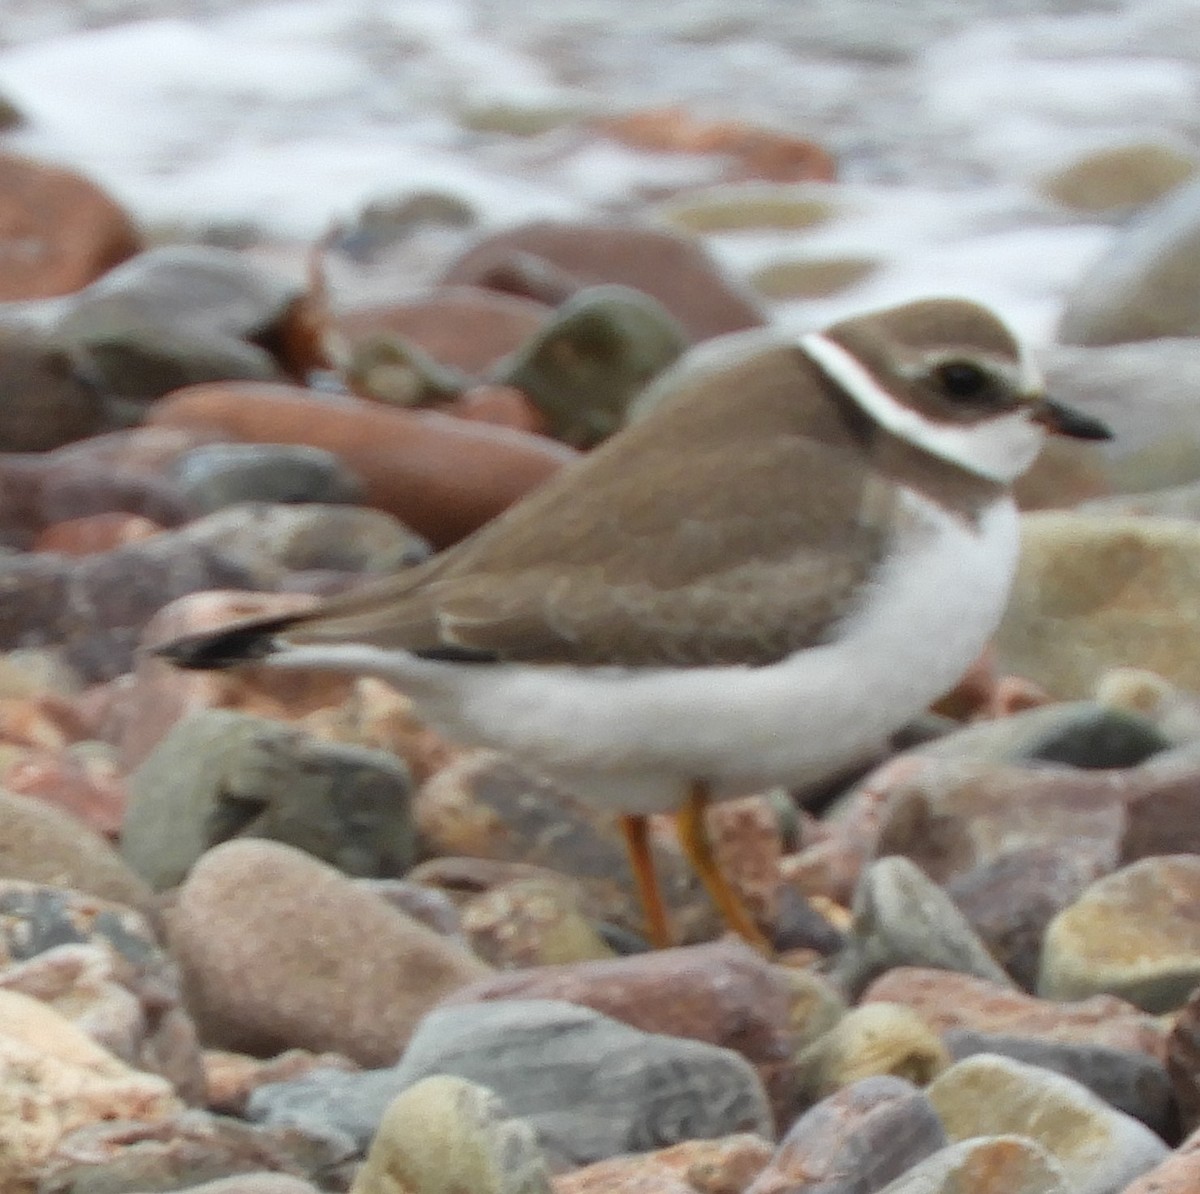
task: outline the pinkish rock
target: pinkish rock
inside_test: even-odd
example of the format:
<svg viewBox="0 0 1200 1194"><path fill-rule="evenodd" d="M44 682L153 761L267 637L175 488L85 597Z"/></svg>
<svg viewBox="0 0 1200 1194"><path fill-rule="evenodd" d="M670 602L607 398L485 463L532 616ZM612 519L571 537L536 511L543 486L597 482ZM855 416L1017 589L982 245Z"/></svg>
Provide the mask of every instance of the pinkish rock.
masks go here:
<svg viewBox="0 0 1200 1194"><path fill-rule="evenodd" d="M72 755L62 751L30 749L21 752L10 762L0 766L0 787L14 794L28 796L66 812L96 833L111 839L118 834L128 800L125 784L113 765L96 756Z"/></svg>
<svg viewBox="0 0 1200 1194"><path fill-rule="evenodd" d="M1019 848L1067 845L1074 856L1087 855L1098 872L1115 867L1125 826L1125 796L1130 784L1123 772L1056 768L1001 767L969 760L931 760L908 776L891 785L876 847L879 857L899 854L911 859L934 881L942 884Z"/></svg>
<svg viewBox="0 0 1200 1194"><path fill-rule="evenodd" d="M725 276L697 240L669 230L647 226L539 221L499 232L461 255L445 272L443 282L471 285L530 298L555 306L587 286L603 283L618 283L637 289L661 302L695 341L764 324L764 314L750 294Z"/></svg>
<svg viewBox="0 0 1200 1194"><path fill-rule="evenodd" d="M943 1032L953 1028L972 1028L980 1031L1037 1037L1057 1041L1107 1045L1114 1048L1141 1051L1159 1059L1163 1056L1165 1030L1159 1021L1123 1000L1103 994L1075 1002L1058 1002L1042 999L977 978L944 970L899 967L876 979L863 994L861 1002L882 1001L906 1005L919 1013L936 1031Z"/></svg>
<svg viewBox="0 0 1200 1194"><path fill-rule="evenodd" d="M693 1140L652 1152L603 1160L552 1179L554 1194L741 1194L771 1157L771 1145L759 1136L745 1133L712 1140Z"/></svg>
<svg viewBox="0 0 1200 1194"><path fill-rule="evenodd" d="M0 302L41 298L73 293L137 251L139 238L128 215L92 182L64 168L5 153L0 156L0 250L6 263L0 290Z"/></svg>
<svg viewBox="0 0 1200 1194"><path fill-rule="evenodd" d="M298 1079L315 1070L338 1070L349 1072L358 1068L347 1058L337 1053L315 1053L293 1048L267 1060L221 1050L205 1050L202 1057L205 1091L205 1104L212 1112L243 1117L252 1094L261 1086Z"/></svg>
<svg viewBox="0 0 1200 1194"><path fill-rule="evenodd" d="M368 1067L395 1063L419 1018L443 997L486 974L488 968L468 953L391 907L338 872L289 847L268 841L238 840L213 848L198 862L179 891L169 919L169 937L183 973L188 1006L207 1045L267 1056L292 1048L339 1052Z"/></svg>
<svg viewBox="0 0 1200 1194"><path fill-rule="evenodd" d="M532 299L474 286L441 286L405 301L347 311L335 316L334 327L351 345L367 336L388 333L404 337L439 362L477 376L485 374L489 367L528 340L549 317L552 307Z"/></svg>
<svg viewBox="0 0 1200 1194"><path fill-rule="evenodd" d="M926 1095L911 1083L883 1075L858 1081L816 1104L791 1126L769 1162L745 1194L795 1194L806 1189L818 1194L850 1194L854 1191L878 1190L948 1143L948 1139Z"/></svg>
<svg viewBox="0 0 1200 1194"><path fill-rule="evenodd" d="M152 426L202 429L245 442L304 443L333 452L364 482L370 506L389 512L439 548L468 535L547 478L575 456L569 448L548 439L428 411L400 410L357 399L337 398L296 387L255 383L230 383L188 387L157 403L148 417Z"/></svg>
<svg viewBox="0 0 1200 1194"><path fill-rule="evenodd" d="M451 1003L521 999L554 999L580 1004L646 1031L690 1038L736 1050L755 1065L771 1097L778 1117L785 1120L792 1103L792 1057L799 1027L794 1015L803 1004L786 968L770 964L739 941L723 941L705 945L499 974L461 988L445 1001Z"/></svg>
<svg viewBox="0 0 1200 1194"><path fill-rule="evenodd" d="M30 549L39 552L55 552L71 556L90 555L140 541L160 532L163 528L156 522L141 515L118 511L109 511L51 524L36 535Z"/></svg>

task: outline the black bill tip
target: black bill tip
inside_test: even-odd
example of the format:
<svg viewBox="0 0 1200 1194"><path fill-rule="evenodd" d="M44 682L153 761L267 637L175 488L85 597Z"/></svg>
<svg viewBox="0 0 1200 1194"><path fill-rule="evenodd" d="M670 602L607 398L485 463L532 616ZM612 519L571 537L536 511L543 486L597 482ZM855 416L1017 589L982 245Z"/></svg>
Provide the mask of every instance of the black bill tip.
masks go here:
<svg viewBox="0 0 1200 1194"><path fill-rule="evenodd" d="M146 648L147 653L167 660L177 667L192 670L218 670L245 665L267 657L277 649L270 632L276 627L250 626L223 631L193 634Z"/></svg>
<svg viewBox="0 0 1200 1194"><path fill-rule="evenodd" d="M1079 439L1096 441L1113 439L1113 432L1104 422L1078 410L1049 398L1042 398L1038 404L1033 418L1052 433Z"/></svg>

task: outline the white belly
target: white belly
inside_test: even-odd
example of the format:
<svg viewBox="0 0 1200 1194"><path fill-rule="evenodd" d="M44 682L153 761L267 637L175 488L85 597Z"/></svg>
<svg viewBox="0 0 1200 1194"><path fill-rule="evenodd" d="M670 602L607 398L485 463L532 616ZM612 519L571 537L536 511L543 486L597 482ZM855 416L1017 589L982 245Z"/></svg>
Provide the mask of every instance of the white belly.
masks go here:
<svg viewBox="0 0 1200 1194"><path fill-rule="evenodd" d="M292 648L272 661L284 666L342 667L379 675L411 694L430 722L458 740L497 747L543 773L585 801L625 812L664 811L678 806L684 785L702 778L719 795L735 795L774 785L799 786L819 780L864 756L955 684L987 643L1002 614L1018 553L1018 518L1007 498L993 504L976 527L969 527L919 497L910 497L910 529L832 641L769 666L631 670L616 668L439 663L356 645Z"/></svg>

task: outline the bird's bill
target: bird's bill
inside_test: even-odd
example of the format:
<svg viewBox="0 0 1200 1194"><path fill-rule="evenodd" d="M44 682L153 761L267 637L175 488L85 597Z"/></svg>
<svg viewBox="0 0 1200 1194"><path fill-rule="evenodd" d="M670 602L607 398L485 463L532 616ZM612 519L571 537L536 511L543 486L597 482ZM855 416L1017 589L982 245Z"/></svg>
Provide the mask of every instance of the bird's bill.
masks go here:
<svg viewBox="0 0 1200 1194"><path fill-rule="evenodd" d="M1111 429L1102 421L1071 407L1044 396L1038 401L1032 418L1051 433L1086 440L1108 440L1114 438Z"/></svg>

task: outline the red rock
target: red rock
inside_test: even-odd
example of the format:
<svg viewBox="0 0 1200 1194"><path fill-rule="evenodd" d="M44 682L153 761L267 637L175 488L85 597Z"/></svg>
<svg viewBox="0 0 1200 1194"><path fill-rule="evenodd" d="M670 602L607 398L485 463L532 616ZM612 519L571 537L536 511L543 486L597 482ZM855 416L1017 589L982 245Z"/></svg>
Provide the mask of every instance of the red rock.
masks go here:
<svg viewBox="0 0 1200 1194"><path fill-rule="evenodd" d="M1142 1052L1162 1060L1166 1030L1158 1020L1116 996L1101 995L1075 1002L1057 1002L1039 998L975 977L948 971L899 966L877 979L864 992L860 1002L878 1001L902 1004L913 1009L939 1033L954 1028L970 1028L985 1032L1039 1037L1054 1041L1089 1044Z"/></svg>
<svg viewBox="0 0 1200 1194"><path fill-rule="evenodd" d="M780 1119L791 1109L791 1059L795 1044L792 1022L792 990L786 969L770 964L739 941L724 940L706 945L672 949L618 958L541 967L493 976L455 992L446 1002L455 1003L514 999L556 999L585 1006L646 1031L695 1039L735 1050L757 1067Z"/></svg>
<svg viewBox="0 0 1200 1194"><path fill-rule="evenodd" d="M123 783L113 768L103 768L97 760L90 765L72 757L48 751L29 750L0 770L0 786L8 791L35 798L67 812L101 835L115 839L119 833L128 797Z"/></svg>
<svg viewBox="0 0 1200 1194"><path fill-rule="evenodd" d="M138 237L130 217L92 182L66 169L9 154L0 154L0 285L0 301L35 299L74 293L139 250Z"/></svg>
<svg viewBox="0 0 1200 1194"><path fill-rule="evenodd" d="M725 155L732 159L728 176L733 179L756 179L780 182L796 182L809 180L832 181L836 175L834 161L829 153L812 141L734 121L704 122L695 120L681 107L674 106L640 111L596 122L601 131L634 148L663 152Z"/></svg>
<svg viewBox="0 0 1200 1194"><path fill-rule="evenodd" d="M1166 1063L1182 1125L1185 1131L1200 1129L1200 987L1198 987L1175 1016L1166 1043ZM1196 1137L1196 1148L1200 1153L1200 1130Z"/></svg>
<svg viewBox="0 0 1200 1194"><path fill-rule="evenodd" d="M440 408L443 412L457 417L510 428L539 435L548 435L549 428L544 415L523 392L514 387L498 385L480 385L465 391L459 398Z"/></svg>
<svg viewBox="0 0 1200 1194"><path fill-rule="evenodd" d="M574 458L572 450L546 438L454 418L438 412L395 409L356 399L324 397L301 388L263 383L220 383L188 387L158 402L147 417L151 425L205 429L239 440L264 443L302 443L326 449L341 457L367 487L367 504L391 513L437 547L447 546L478 528Z"/></svg>
<svg viewBox="0 0 1200 1194"><path fill-rule="evenodd" d="M909 858L939 885L1019 848L1067 845L1073 853L1092 859L1098 871L1115 868L1125 827L1125 796L1130 782L1124 770L1100 771L1062 767L1035 769L956 759L925 759L909 775L888 785L889 797L881 815L876 855L901 855Z"/></svg>
<svg viewBox="0 0 1200 1194"><path fill-rule="evenodd" d="M164 528L144 516L116 511L110 511L56 523L44 529L35 537L31 547L32 551L55 552L75 556L89 555L150 537Z"/></svg>
<svg viewBox="0 0 1200 1194"><path fill-rule="evenodd" d="M552 1179L554 1194L741 1194L768 1162L772 1152L771 1145L760 1137L750 1134L741 1134L714 1140L693 1140L649 1153L607 1159Z"/></svg>
<svg viewBox="0 0 1200 1194"><path fill-rule="evenodd" d="M348 311L336 316L333 327L349 344L380 332L400 335L443 364L452 366L472 375L483 375L492 365L527 341L545 323L553 307L532 299L473 286L443 286L406 301Z"/></svg>
<svg viewBox="0 0 1200 1194"><path fill-rule="evenodd" d="M1164 757L1161 762L1152 758L1135 772L1126 791L1126 809L1127 827L1121 850L1121 863L1126 864L1159 854L1180 853L1200 853L1200 765L1193 759Z"/></svg>
<svg viewBox="0 0 1200 1194"><path fill-rule="evenodd" d="M994 649L989 646L955 688L933 706L933 711L959 720L993 719L1012 715L1050 702L1050 696L1033 682L1016 676L1002 676L997 669Z"/></svg>
<svg viewBox="0 0 1200 1194"><path fill-rule="evenodd" d="M603 283L620 283L642 291L661 302L695 341L764 324L765 316L754 298L725 275L697 241L678 232L650 226L610 224L559 223L539 221L500 232L467 251L446 270L443 280L528 297L557 305L585 286Z"/></svg>

